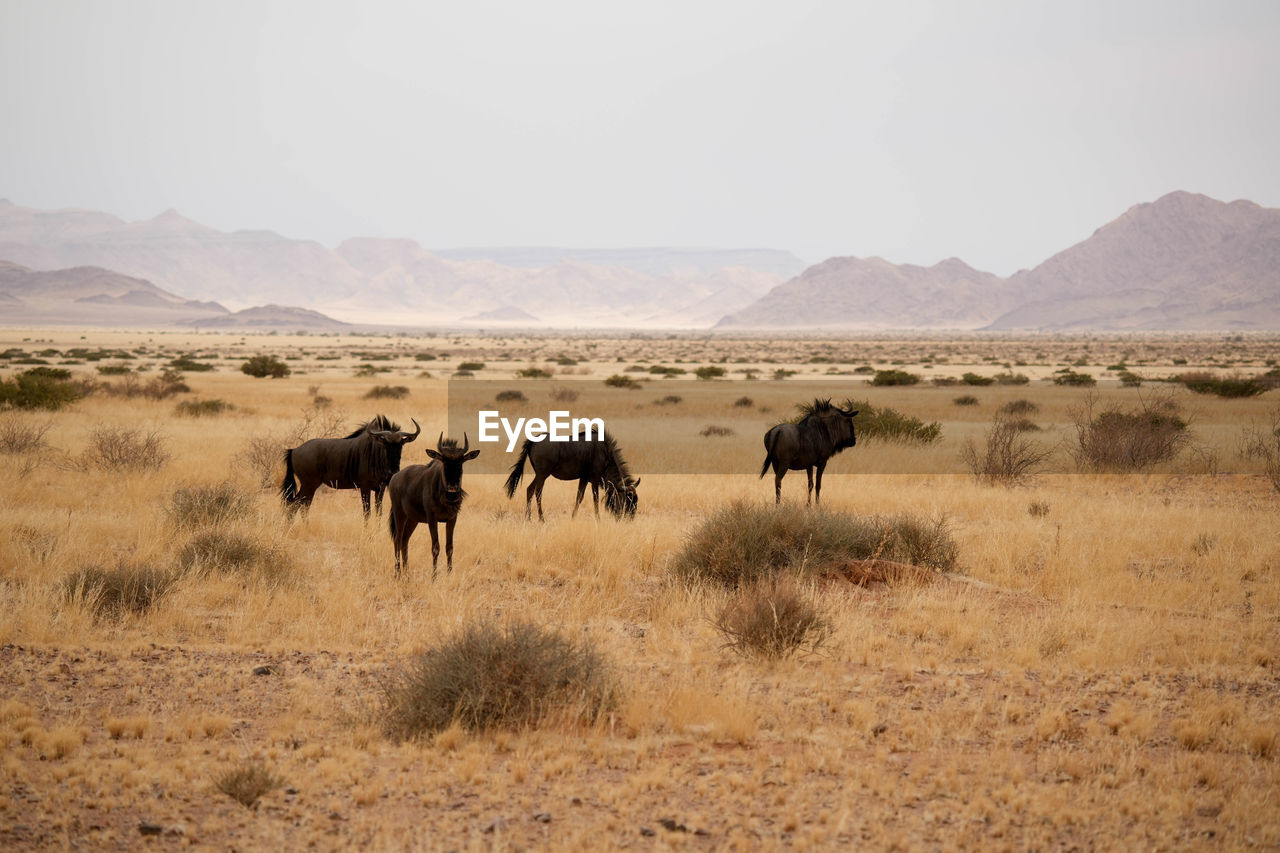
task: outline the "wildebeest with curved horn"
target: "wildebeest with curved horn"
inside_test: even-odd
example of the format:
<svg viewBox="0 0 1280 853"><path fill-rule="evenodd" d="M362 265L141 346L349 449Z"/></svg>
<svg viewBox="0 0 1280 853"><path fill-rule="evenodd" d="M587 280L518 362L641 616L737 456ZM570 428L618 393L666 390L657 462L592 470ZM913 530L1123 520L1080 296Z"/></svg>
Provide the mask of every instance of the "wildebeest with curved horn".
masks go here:
<svg viewBox="0 0 1280 853"><path fill-rule="evenodd" d="M542 502L542 490L548 477L578 481L577 495L572 515L576 515L584 496L586 485L591 484L595 514L599 516L599 490L602 485L606 493L606 506L616 517L634 517L638 504L637 488L641 480L632 478L614 438L606 432L602 438L575 437L567 442L538 441L526 440L505 484L507 496L511 498L522 479L526 460L532 464L534 476L526 491L526 518L531 518L531 504L536 495L540 521L544 520Z"/></svg>
<svg viewBox="0 0 1280 853"><path fill-rule="evenodd" d="M426 465L412 465L394 475L389 484L390 498L389 527L395 553L396 577L400 577L402 566L407 566L407 544L418 523L428 523L432 539L433 579L436 575L439 551L438 523L443 521L446 526L446 554L448 571L452 572L453 534L459 511L466 494L461 487L463 463L478 456L481 450L469 451L469 440L464 432L464 445L460 449L454 439L445 439L442 432L435 449L426 448L426 453L434 460Z"/></svg>
<svg viewBox="0 0 1280 853"><path fill-rule="evenodd" d="M360 489L365 519L370 516L370 494L375 495L377 512L380 517L384 491L393 475L399 470L403 445L415 440L420 433L420 427L414 419L415 431L411 433L402 430L384 415L379 414L344 438L315 438L285 452L286 473L279 493L286 506L308 508L320 484L337 489Z"/></svg>
<svg viewBox="0 0 1280 853"><path fill-rule="evenodd" d="M799 407L803 416L798 422L777 424L764 435L766 456L760 475L761 479L772 465L775 477L775 502L780 504L782 480L787 470L806 470L808 481L808 501L819 502L823 472L830 457L856 444L856 436L852 420L858 413L855 409L835 407L828 399L816 399L810 404L803 404ZM817 472L816 491L814 477L815 467Z"/></svg>

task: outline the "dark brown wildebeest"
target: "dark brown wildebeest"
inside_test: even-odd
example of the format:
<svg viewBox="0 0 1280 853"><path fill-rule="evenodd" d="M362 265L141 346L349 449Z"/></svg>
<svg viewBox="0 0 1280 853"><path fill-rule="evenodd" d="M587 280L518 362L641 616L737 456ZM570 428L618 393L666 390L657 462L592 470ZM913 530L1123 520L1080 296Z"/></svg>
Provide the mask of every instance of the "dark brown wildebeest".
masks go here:
<svg viewBox="0 0 1280 853"><path fill-rule="evenodd" d="M634 517L638 504L637 488L641 480L633 479L613 437L605 433L602 438L574 437L572 441L560 442L526 440L505 484L507 496L511 499L522 478L526 459L532 464L534 476L526 490L526 517L531 519L531 504L536 495L540 521L543 520L542 491L547 477L578 481L577 496L572 515L576 515L584 496L587 483L591 485L595 514L599 515L599 489L603 484L606 494L606 506L616 517Z"/></svg>
<svg viewBox="0 0 1280 853"><path fill-rule="evenodd" d="M761 479L772 465L775 476L775 502L780 503L782 480L787 470L805 469L808 477L808 502L819 503L823 472L830 457L856 444L856 436L852 420L859 412L850 408L840 408L832 404L829 399L816 399L810 404L803 404L799 407L803 417L796 423L782 423L771 428L764 436L766 456L760 475ZM816 491L814 477L815 467L817 471Z"/></svg>
<svg viewBox="0 0 1280 853"><path fill-rule="evenodd" d="M452 572L453 534L459 511L466 495L461 486L463 463L478 456L481 450L469 451L469 441L464 432L464 445L460 449L454 439L445 439L442 433L435 449L425 449L433 461L426 465L411 465L393 476L389 485L390 497L389 526L395 552L396 577L400 576L402 566L407 566L407 544L418 523L428 523L432 539L433 579L436 575L439 551L438 522L446 524L446 554L448 571Z"/></svg>
<svg viewBox="0 0 1280 853"><path fill-rule="evenodd" d="M377 512L380 517L384 491L393 475L399 470L403 445L417 439L421 428L414 419L415 433L404 432L384 415L379 414L344 438L316 438L285 452L286 470L280 493L286 507L307 509L321 484L337 489L360 489L365 519L370 516L370 494L375 495Z"/></svg>

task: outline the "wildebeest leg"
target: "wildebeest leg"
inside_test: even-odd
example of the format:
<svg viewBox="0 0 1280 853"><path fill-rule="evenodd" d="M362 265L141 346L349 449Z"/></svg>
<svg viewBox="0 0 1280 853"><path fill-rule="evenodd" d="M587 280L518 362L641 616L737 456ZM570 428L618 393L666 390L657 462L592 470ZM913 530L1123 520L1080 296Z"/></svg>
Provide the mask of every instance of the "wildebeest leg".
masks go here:
<svg viewBox="0 0 1280 853"><path fill-rule="evenodd" d="M453 541L456 518L446 521L446 545L445 545L447 561L447 569L450 574L452 570Z"/></svg>
<svg viewBox="0 0 1280 853"><path fill-rule="evenodd" d="M591 483L593 501L593 505L595 516L598 520L599 516L599 483L595 482Z"/></svg>
<svg viewBox="0 0 1280 853"><path fill-rule="evenodd" d="M374 490L375 505L377 518L381 518L384 493L385 491L385 487Z"/></svg>
<svg viewBox="0 0 1280 853"><path fill-rule="evenodd" d="M407 550L408 542L419 522L403 517L397 518L396 535L393 543L396 551L396 578L400 577L402 569L407 571Z"/></svg>
<svg viewBox="0 0 1280 853"><path fill-rule="evenodd" d="M370 516L370 490L365 488L360 489L364 519L367 522Z"/></svg>
<svg viewBox="0 0 1280 853"><path fill-rule="evenodd" d="M806 505L810 505L813 499L814 483L814 472L813 467L806 468L807 480L807 494Z"/></svg>
<svg viewBox="0 0 1280 853"><path fill-rule="evenodd" d="M529 485L527 494L532 497L536 497L537 505L539 513L539 520L544 521L542 498L542 493L547 477L536 472L533 480ZM531 518L531 513L528 501L527 502L527 518Z"/></svg>
<svg viewBox="0 0 1280 853"><path fill-rule="evenodd" d="M774 462L775 488L775 503L780 505L781 493L781 484L787 470L778 463Z"/></svg>
<svg viewBox="0 0 1280 853"><path fill-rule="evenodd" d="M817 466L815 493L814 501L815 505L820 504L820 494L821 490L823 473L825 468L825 462L820 462Z"/></svg>
<svg viewBox="0 0 1280 853"><path fill-rule="evenodd" d="M575 517L580 505L583 500L587 483L585 478L579 480L574 508L571 514L571 518Z"/></svg>
<svg viewBox="0 0 1280 853"><path fill-rule="evenodd" d="M432 541L433 572L432 577L434 581L437 571L438 556L440 551L438 528L438 522L434 521L428 522Z"/></svg>

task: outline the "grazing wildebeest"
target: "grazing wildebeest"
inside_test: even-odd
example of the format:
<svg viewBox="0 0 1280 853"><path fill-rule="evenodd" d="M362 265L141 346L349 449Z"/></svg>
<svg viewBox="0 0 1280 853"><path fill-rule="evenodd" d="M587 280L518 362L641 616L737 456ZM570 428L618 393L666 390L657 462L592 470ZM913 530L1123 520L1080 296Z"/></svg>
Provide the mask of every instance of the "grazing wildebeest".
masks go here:
<svg viewBox="0 0 1280 853"><path fill-rule="evenodd" d="M466 495L461 486L463 463L478 456L481 450L469 451L469 440L464 432L464 446L460 449L454 439L445 439L442 432L436 449L425 449L433 461L426 465L411 465L393 476L389 484L390 498L389 526L395 552L396 577L400 576L402 566L407 566L407 544L418 523L428 523L432 541L433 575L435 579L439 552L438 523L443 521L446 526L446 554L448 571L452 572L453 536L459 510Z"/></svg>
<svg viewBox="0 0 1280 853"><path fill-rule="evenodd" d="M280 493L286 507L307 509L321 484L337 489L360 489L365 519L370 516L370 492L376 497L377 512L380 517L384 491L392 476L399 470L403 445L417 439L421 428L414 419L415 433L401 431L397 425L380 414L344 438L316 438L285 452L286 470Z"/></svg>
<svg viewBox="0 0 1280 853"><path fill-rule="evenodd" d="M595 514L599 516L599 488L603 485L606 492L606 507L617 516L634 516L638 505L637 488L641 480L632 478L613 437L606 433L600 438L578 437L568 442L534 441L526 440L505 484L508 497L512 498L523 476L526 459L532 464L534 476L526 491L526 517L531 518L531 503L536 495L540 521L543 520L542 491L547 477L578 481L577 496L572 515L576 514L583 499L587 483L591 485Z"/></svg>
<svg viewBox="0 0 1280 853"><path fill-rule="evenodd" d="M787 470L805 469L808 477L808 501L819 502L823 472L830 457L856 444L856 436L852 420L858 411L832 405L829 399L815 399L812 404L804 404L799 407L803 417L796 423L785 423L774 426L765 434L764 442L767 453L760 475L761 479L772 465L775 476L775 502L780 503L782 480ZM814 478L815 467L817 471L816 492Z"/></svg>

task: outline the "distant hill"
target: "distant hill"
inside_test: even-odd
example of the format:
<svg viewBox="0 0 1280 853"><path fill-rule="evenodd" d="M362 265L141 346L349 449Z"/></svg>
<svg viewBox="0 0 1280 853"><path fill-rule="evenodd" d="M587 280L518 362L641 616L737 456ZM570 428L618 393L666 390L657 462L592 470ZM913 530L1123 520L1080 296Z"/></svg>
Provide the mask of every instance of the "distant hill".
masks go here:
<svg viewBox="0 0 1280 853"><path fill-rule="evenodd" d="M222 232L168 211L148 220L128 222L107 214L83 210L40 211L0 200L0 257L43 271L89 264L145 279L187 299L212 300L236 309L264 302L301 306L353 322L402 325L483 322L470 319L506 307L537 318L534 325L613 326L666 325L700 327L751 302L804 265L790 253L767 250L728 251L671 249L586 250L544 249L467 249L433 254L409 239L353 238L332 250L312 241L295 240L267 231Z"/></svg>
<svg viewBox="0 0 1280 853"><path fill-rule="evenodd" d="M1020 272L1008 281L1019 302L989 324L991 329L1098 329L1127 330L1280 329L1280 210L1264 208L1246 200L1224 203L1202 195L1175 191L1151 203L1136 205L1080 243L1057 254L1031 270Z"/></svg>
<svg viewBox="0 0 1280 853"><path fill-rule="evenodd" d="M350 324L336 320L321 313L307 309L271 304L246 309L207 320L190 320L185 324L208 329L280 329L318 331L339 331L351 328Z"/></svg>
<svg viewBox="0 0 1280 853"><path fill-rule="evenodd" d="M37 271L6 261L0 261L0 299L5 305L4 321L11 325L29 325L44 324L63 325L166 326L192 321L199 322L226 315L227 309L216 303L184 299L157 287L148 281L96 267L86 266L60 270Z"/></svg>
<svg viewBox="0 0 1280 853"><path fill-rule="evenodd" d="M720 319L719 328L807 328L870 329L881 328L1169 330L1280 329L1280 211L1241 200L1229 204L1188 192L1173 192L1151 203L1137 205L1081 243L1007 279L974 270L955 258L930 267L892 264L879 258L834 258L814 266L772 290L755 303Z"/></svg>

